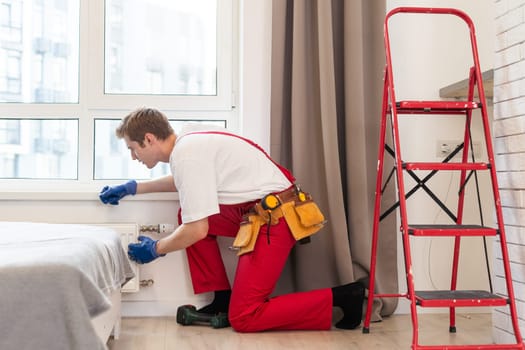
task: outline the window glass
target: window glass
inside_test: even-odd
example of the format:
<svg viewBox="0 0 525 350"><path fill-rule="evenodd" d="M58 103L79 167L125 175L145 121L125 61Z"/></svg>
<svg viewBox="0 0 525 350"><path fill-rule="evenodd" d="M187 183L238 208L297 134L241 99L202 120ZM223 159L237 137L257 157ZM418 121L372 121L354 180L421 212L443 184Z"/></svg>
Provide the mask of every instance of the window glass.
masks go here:
<svg viewBox="0 0 525 350"><path fill-rule="evenodd" d="M94 179L146 179L159 177L170 173L169 165L166 163L160 163L152 169L148 169L142 164L137 161L133 161L124 141L115 137L115 130L120 123L120 119L95 119L95 138L94 142L95 146L94 155ZM176 134L186 122L208 124L206 125L226 127L226 120L169 120Z"/></svg>
<svg viewBox="0 0 525 350"><path fill-rule="evenodd" d="M105 0L105 94L213 95L217 95L217 57L216 46L217 0L173 0L169 1L149 0Z"/></svg>
<svg viewBox="0 0 525 350"><path fill-rule="evenodd" d="M74 119L0 119L0 178L54 179L77 179L78 133L78 120Z"/></svg>
<svg viewBox="0 0 525 350"><path fill-rule="evenodd" d="M9 0L0 2L0 102L33 103L78 103L79 49L79 0L57 1L27 0Z"/></svg>

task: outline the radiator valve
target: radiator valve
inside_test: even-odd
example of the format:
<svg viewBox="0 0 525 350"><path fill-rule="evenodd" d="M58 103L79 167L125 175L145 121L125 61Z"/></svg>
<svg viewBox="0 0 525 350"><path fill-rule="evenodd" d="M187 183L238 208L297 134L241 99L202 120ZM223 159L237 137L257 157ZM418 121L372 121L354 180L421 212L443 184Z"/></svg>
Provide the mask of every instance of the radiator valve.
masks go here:
<svg viewBox="0 0 525 350"><path fill-rule="evenodd" d="M151 224L149 225L141 225L139 229L141 233L160 233L158 234L170 233L174 231L175 227L174 225L170 224Z"/></svg>
<svg viewBox="0 0 525 350"><path fill-rule="evenodd" d="M153 285L154 284L154 280L152 279L149 279L145 280L140 280L140 284L139 282L140 287L149 287Z"/></svg>

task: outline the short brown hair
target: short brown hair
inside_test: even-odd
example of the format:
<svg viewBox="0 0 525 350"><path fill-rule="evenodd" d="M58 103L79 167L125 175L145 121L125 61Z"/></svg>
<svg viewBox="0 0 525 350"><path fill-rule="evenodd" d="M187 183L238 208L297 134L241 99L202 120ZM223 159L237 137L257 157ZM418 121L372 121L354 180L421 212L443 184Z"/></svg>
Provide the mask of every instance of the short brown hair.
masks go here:
<svg viewBox="0 0 525 350"><path fill-rule="evenodd" d="M169 122L168 118L163 113L156 109L143 107L136 110L127 115L116 129L116 134L118 138L122 138L126 136L132 141L138 142L142 146L144 146L145 133L153 133L159 140L164 140L174 133L174 131Z"/></svg>

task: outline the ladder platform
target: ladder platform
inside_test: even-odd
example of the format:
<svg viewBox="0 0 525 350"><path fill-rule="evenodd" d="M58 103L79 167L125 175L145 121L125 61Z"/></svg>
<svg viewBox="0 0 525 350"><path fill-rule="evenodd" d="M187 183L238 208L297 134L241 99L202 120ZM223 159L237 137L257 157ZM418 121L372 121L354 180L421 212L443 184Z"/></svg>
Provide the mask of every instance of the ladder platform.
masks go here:
<svg viewBox="0 0 525 350"><path fill-rule="evenodd" d="M404 162L402 165L403 169L408 170L485 170L490 169L489 163L480 162L476 163L469 163L447 162Z"/></svg>
<svg viewBox="0 0 525 350"><path fill-rule="evenodd" d="M454 307L497 306L504 306L508 304L508 299L490 292L481 290L439 290L435 291L415 291L416 304L422 307Z"/></svg>
<svg viewBox="0 0 525 350"><path fill-rule="evenodd" d="M470 110L476 109L481 107L481 103L476 101L398 101L396 104L396 110L398 114L456 114L460 115L465 113Z"/></svg>
<svg viewBox="0 0 525 350"><path fill-rule="evenodd" d="M449 225L408 225L408 233L415 236L441 236L445 237L456 236L494 236L498 234L498 230L496 229L479 225L456 225L453 224Z"/></svg>

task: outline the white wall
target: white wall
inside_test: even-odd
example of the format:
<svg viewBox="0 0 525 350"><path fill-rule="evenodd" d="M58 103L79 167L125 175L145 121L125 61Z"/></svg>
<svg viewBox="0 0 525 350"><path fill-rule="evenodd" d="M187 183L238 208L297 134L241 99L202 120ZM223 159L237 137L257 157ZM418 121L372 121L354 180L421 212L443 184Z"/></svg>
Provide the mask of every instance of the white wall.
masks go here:
<svg viewBox="0 0 525 350"><path fill-rule="evenodd" d="M399 14L392 17L389 23L396 93L396 100L439 100L439 89L467 78L472 61L467 26L454 16L421 15L407 15ZM452 117L412 117L402 116L400 122L403 159L417 161L442 161L436 154L436 145L439 140L463 140L464 118ZM413 268L416 290L449 289L453 246L452 238L412 238L412 250ZM453 0L413 1L387 0L387 11L403 6L448 7L464 10L473 20L476 30L482 72L493 67L494 35L493 5L492 1L457 1ZM488 280L484 261L483 244L481 238L463 239L458 288L488 290ZM453 223L424 192L420 191L408 200L409 223ZM431 180L430 186L451 209L456 208L458 180L457 174L445 172ZM468 196L464 223L471 218L477 218L474 196ZM488 185L488 177L481 177L483 203L492 204L492 194ZM402 260L402 248L399 244L399 278L401 291L406 291L404 264ZM491 224L493 219L491 205L486 205L484 214L485 224ZM473 129L474 142L484 140L478 123ZM409 312L407 300L401 298L397 313Z"/></svg>
<svg viewBox="0 0 525 350"><path fill-rule="evenodd" d="M241 44L241 70L242 74L240 94L240 115L242 115L241 128L243 134L252 139L262 147L269 152L270 117L270 85L271 63L271 23L272 1L241 1Z"/></svg>

